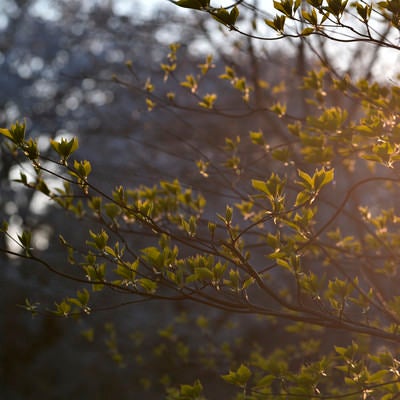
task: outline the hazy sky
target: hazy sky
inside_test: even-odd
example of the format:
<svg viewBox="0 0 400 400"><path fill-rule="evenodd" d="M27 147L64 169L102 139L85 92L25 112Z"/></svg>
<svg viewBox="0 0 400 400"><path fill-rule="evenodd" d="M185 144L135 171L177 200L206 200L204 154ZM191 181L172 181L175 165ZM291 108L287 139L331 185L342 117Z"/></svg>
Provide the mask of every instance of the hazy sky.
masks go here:
<svg viewBox="0 0 400 400"><path fill-rule="evenodd" d="M136 0L132 1L126 0L112 0L111 2L114 12L119 15L128 15L137 14L139 11L140 16L149 16L156 8L161 6L161 5L173 8L178 12L190 12L190 11L173 5L167 0ZM50 0L36 0L35 4L33 8L34 12L48 19L56 19L61 17L57 12L57 8L53 6L56 4ZM82 3L83 7L89 8L96 4L109 3L111 0L86 0ZM217 7L231 5L233 0L212 0L211 4Z"/></svg>

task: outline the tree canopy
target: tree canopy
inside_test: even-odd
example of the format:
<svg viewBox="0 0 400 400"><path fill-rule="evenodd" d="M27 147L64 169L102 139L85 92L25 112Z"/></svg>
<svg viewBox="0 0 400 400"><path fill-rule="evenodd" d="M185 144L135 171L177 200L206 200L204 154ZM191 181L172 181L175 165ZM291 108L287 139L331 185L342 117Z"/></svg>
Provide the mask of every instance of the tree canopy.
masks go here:
<svg viewBox="0 0 400 400"><path fill-rule="evenodd" d="M155 348L161 357L173 348L179 363L189 368L195 362L227 386L230 398L247 399L301 398L306 399L396 399L400 392L398 348L400 323L399 271L400 211L397 202L400 178L397 164L400 159L400 91L394 79L373 71L372 62L381 62L380 50L389 49L393 61L399 50L400 4L397 0L374 3L333 0L273 1L273 7L261 9L257 2L237 1L225 7L216 7L208 0L179 0L172 3L214 23L211 35L220 27L227 41L217 45L218 54L204 55L197 65L186 65L180 54L183 43L171 43L159 66L160 75L137 76L134 60L125 60L124 71L113 74L109 81L140 94L145 110L155 117L166 110L179 117L187 128L185 134L175 136L181 158L190 160L192 169L168 180L161 177L157 183L128 187L115 176L112 189L96 177L96 170L89 160L79 157L79 138L52 138L45 154L22 120L1 129L3 150L17 163L24 163L16 182L27 190L44 194L64 218L74 217L73 230L56 232L65 256L56 260L35 249L34 235L28 225L17 235L12 234L8 220L0 227L5 243L0 251L8 257L24 259L43 268L62 282L72 282L75 291L57 299L56 304L38 304L34 298L27 299L23 307L32 313L79 319L102 310L141 306L148 301L206 305L202 315L191 315L190 308L158 333L163 346ZM293 80L288 73L282 82L270 81L260 65L265 50L260 43L278 40L292 43L296 50ZM226 346L224 332L221 341L211 340L218 335L208 312L219 315L252 316L259 318L257 337L246 339L243 329L238 335L243 341ZM212 388L207 390L208 378L183 382L171 372L162 377L167 399L193 399L216 398ZM205 121L215 121L218 130L192 144L191 128ZM110 324L107 346L117 364L123 364L126 356L117 345L115 329ZM329 47L340 42L353 62L341 64ZM181 325L186 325L200 344L181 341ZM242 52L232 63L224 63L224 54L238 50ZM274 331L287 338L282 344ZM76 240L78 230L86 237ZM111 152L109 158L118 158L117 152ZM89 340L94 331L84 333Z"/></svg>

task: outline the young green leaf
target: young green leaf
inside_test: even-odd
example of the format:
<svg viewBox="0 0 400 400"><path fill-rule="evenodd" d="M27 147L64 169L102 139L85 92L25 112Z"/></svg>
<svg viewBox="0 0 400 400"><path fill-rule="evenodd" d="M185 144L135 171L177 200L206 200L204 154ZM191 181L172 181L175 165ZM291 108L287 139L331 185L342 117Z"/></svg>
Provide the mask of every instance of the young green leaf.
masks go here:
<svg viewBox="0 0 400 400"><path fill-rule="evenodd" d="M181 7L186 8L195 9L200 10L205 8L209 6L210 0L177 0L179 1L174 1L175 4Z"/></svg>
<svg viewBox="0 0 400 400"><path fill-rule="evenodd" d="M249 380L252 374L249 368L243 364L241 364L239 368L235 371L231 371L226 375L222 375L222 378L227 382L235 385L241 387L245 387Z"/></svg>

